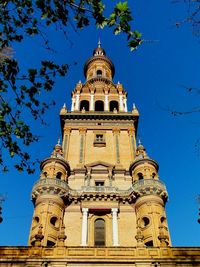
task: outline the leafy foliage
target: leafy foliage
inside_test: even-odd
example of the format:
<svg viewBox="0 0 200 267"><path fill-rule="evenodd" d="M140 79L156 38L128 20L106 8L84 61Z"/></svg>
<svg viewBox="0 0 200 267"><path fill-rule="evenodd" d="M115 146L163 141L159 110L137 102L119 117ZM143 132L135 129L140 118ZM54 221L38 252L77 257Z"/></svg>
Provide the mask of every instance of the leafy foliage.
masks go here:
<svg viewBox="0 0 200 267"><path fill-rule="evenodd" d="M71 24L75 30L82 29L87 26L94 20L97 27L103 28L108 27L113 29L114 34L124 33L127 36L128 44L131 50L136 49L141 42L141 34L137 31L132 31L130 24L132 20L131 13L127 2L120 2L115 5L112 12L107 16L104 15L105 11L105 6L102 1L96 0L38 0L34 1L30 0L6 0L0 2L0 101L0 164L5 172L8 170L2 153L9 153L10 157L16 157L18 162L14 165L20 172L25 170L29 173L33 173L35 162L31 162L30 155L25 151L25 147L38 140L39 136L36 136L32 131L29 122L25 121L23 114L28 112L35 120L39 120L44 124L43 115L50 106L55 104L54 100L50 103L42 102L40 97L42 93L47 92L52 90L57 76L66 76L69 66L66 64L57 64L49 60L42 60L38 68L29 67L25 73L21 73L21 68L18 61L12 58L8 52L15 42L22 43L27 38L34 38L38 35L43 41L46 49L51 50L48 39L43 29L54 26L66 36L66 30ZM9 100L8 94L12 92L13 96L12 100ZM72 25L72 21L75 21L75 25Z"/></svg>

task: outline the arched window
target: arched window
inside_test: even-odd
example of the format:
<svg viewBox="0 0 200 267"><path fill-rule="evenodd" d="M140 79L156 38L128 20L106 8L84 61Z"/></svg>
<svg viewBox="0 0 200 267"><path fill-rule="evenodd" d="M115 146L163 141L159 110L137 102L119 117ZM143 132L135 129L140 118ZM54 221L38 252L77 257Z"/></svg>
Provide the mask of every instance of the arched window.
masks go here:
<svg viewBox="0 0 200 267"><path fill-rule="evenodd" d="M152 178L155 178L156 177L156 173L153 172L152 174Z"/></svg>
<svg viewBox="0 0 200 267"><path fill-rule="evenodd" d="M47 241L47 245L48 247L52 247L55 246L55 242L48 240Z"/></svg>
<svg viewBox="0 0 200 267"><path fill-rule="evenodd" d="M95 111L104 111L104 102L99 100L95 102Z"/></svg>
<svg viewBox="0 0 200 267"><path fill-rule="evenodd" d="M141 180L143 179L143 174L142 173L138 173L138 179Z"/></svg>
<svg viewBox="0 0 200 267"><path fill-rule="evenodd" d="M102 76L102 71L101 70L97 70L97 76L100 77Z"/></svg>
<svg viewBox="0 0 200 267"><path fill-rule="evenodd" d="M94 245L97 246L105 246L105 221L102 219L96 219L94 223Z"/></svg>
<svg viewBox="0 0 200 267"><path fill-rule="evenodd" d="M148 247L153 247L153 241L151 240L147 242L144 244Z"/></svg>
<svg viewBox="0 0 200 267"><path fill-rule="evenodd" d="M143 228L149 225L150 223L150 221L148 217L143 217L141 221L141 227L143 227Z"/></svg>
<svg viewBox="0 0 200 267"><path fill-rule="evenodd" d="M58 179L61 179L62 173L60 172L59 171L56 175L57 180Z"/></svg>
<svg viewBox="0 0 200 267"><path fill-rule="evenodd" d="M55 226L53 227L58 227L59 226L59 222L57 217L54 216L50 218L50 221L51 225Z"/></svg>
<svg viewBox="0 0 200 267"><path fill-rule="evenodd" d="M115 108L118 112L119 110L119 105L117 101L110 101L110 109L111 113Z"/></svg>
<svg viewBox="0 0 200 267"><path fill-rule="evenodd" d="M89 111L89 101L85 100L82 100L80 104L80 112L84 107L85 111Z"/></svg>

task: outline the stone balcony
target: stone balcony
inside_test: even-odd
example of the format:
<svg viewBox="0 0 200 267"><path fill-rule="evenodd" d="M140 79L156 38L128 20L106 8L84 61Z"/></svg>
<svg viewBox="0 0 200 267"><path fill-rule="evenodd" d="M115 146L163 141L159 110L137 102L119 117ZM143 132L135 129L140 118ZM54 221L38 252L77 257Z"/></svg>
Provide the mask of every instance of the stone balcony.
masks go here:
<svg viewBox="0 0 200 267"><path fill-rule="evenodd" d="M94 193L92 192L97 193L102 193L100 192L109 193L117 193L118 191L119 190L115 187L109 186L84 186L81 188L81 192L87 192Z"/></svg>
<svg viewBox="0 0 200 267"><path fill-rule="evenodd" d="M61 197L69 193L69 187L67 183L66 182L59 179L53 178L43 178L45 179L41 179L34 184L32 191L32 199L34 200L36 199L38 195L45 194L53 194L57 195Z"/></svg>
<svg viewBox="0 0 200 267"><path fill-rule="evenodd" d="M123 201L132 199L134 200L140 196L149 195L151 194L160 196L165 201L167 200L168 196L167 192L166 187L163 182L153 179L145 179L137 181L129 188L125 190L121 190L117 187L111 186L83 186L78 190L71 189L66 182L55 178L45 178L41 179L34 184L32 192L32 199L34 200L40 195L45 194L56 195L60 197L66 197L72 199L80 199L91 197L101 197L99 198L106 197L114 197L117 199L123 199Z"/></svg>
<svg viewBox="0 0 200 267"><path fill-rule="evenodd" d="M153 179L141 179L143 180L139 180L133 183L132 188L134 192L140 195L142 195L155 194L160 196L165 200L167 200L168 196L167 190L165 185L162 181Z"/></svg>

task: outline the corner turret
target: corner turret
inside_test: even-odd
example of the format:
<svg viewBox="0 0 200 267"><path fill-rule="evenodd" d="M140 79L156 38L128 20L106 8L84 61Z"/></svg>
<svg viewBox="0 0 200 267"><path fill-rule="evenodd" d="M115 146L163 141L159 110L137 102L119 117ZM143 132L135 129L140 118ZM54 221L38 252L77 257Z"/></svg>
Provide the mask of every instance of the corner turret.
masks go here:
<svg viewBox="0 0 200 267"><path fill-rule="evenodd" d="M41 173L39 181L35 183L32 192L32 198L34 205L34 212L30 234L29 241L29 245L34 246L51 246L59 245L64 242L65 238L61 237L62 230L64 227L63 223L64 211L66 205L68 192L69 192L68 181L68 177L70 173L70 168L68 162L64 160L63 155L62 148L59 140L50 157L42 161L40 166L41 170Z"/></svg>
<svg viewBox="0 0 200 267"><path fill-rule="evenodd" d="M165 211L165 204L167 200L168 196L164 183L159 180L158 171L159 167L156 161L152 159L147 155L145 147L139 142L138 146L136 150L136 157L134 161L130 166L130 174L132 177L133 184L133 188L137 196L135 204L136 217L136 221L139 232L136 236L138 246L144 245L147 246L170 246L171 244ZM140 237L138 240L138 236Z"/></svg>

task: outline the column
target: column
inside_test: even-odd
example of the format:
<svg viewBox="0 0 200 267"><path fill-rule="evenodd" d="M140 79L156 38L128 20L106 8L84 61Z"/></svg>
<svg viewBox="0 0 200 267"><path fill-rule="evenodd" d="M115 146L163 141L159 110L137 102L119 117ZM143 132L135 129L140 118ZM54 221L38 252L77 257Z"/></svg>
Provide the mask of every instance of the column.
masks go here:
<svg viewBox="0 0 200 267"><path fill-rule="evenodd" d="M80 143L79 158L79 163L82 163L80 164L84 163L85 157L85 145L86 133L87 129L85 128L81 128L79 129L80 139Z"/></svg>
<svg viewBox="0 0 200 267"><path fill-rule="evenodd" d="M78 93L77 92L76 97L75 110L78 111L79 109L79 100L80 94Z"/></svg>
<svg viewBox="0 0 200 267"><path fill-rule="evenodd" d="M82 208L82 235L81 246L87 246L87 239L88 223L88 208Z"/></svg>
<svg viewBox="0 0 200 267"><path fill-rule="evenodd" d="M108 98L108 94L106 92L105 97L105 111L109 111L109 107Z"/></svg>
<svg viewBox="0 0 200 267"><path fill-rule="evenodd" d="M63 146L63 155L66 161L67 159L68 161L68 154L70 139L71 128L70 128L66 126L64 128Z"/></svg>
<svg viewBox="0 0 200 267"><path fill-rule="evenodd" d="M111 209L112 215L112 219L113 235L113 246L119 246L118 235L118 225L117 216L118 208L113 208Z"/></svg>
<svg viewBox="0 0 200 267"><path fill-rule="evenodd" d="M124 100L124 104L125 106L124 111L127 112L128 111L127 108L127 98L125 96Z"/></svg>
<svg viewBox="0 0 200 267"><path fill-rule="evenodd" d="M74 111L75 99L73 95L72 100L71 107L71 111Z"/></svg>
<svg viewBox="0 0 200 267"><path fill-rule="evenodd" d="M91 93L90 96L90 111L94 111L94 93Z"/></svg>
<svg viewBox="0 0 200 267"><path fill-rule="evenodd" d="M119 99L120 105L119 109L120 111L124 111L123 102L123 95L119 95Z"/></svg>
<svg viewBox="0 0 200 267"><path fill-rule="evenodd" d="M135 135L135 131L134 127L130 127L128 130L129 140L130 144L131 160L134 161L136 154L135 156L136 152L136 148Z"/></svg>
<svg viewBox="0 0 200 267"><path fill-rule="evenodd" d="M115 147L116 159L116 163L119 164L120 164L120 148L119 139L120 129L118 128L113 128L113 133L115 141Z"/></svg>

